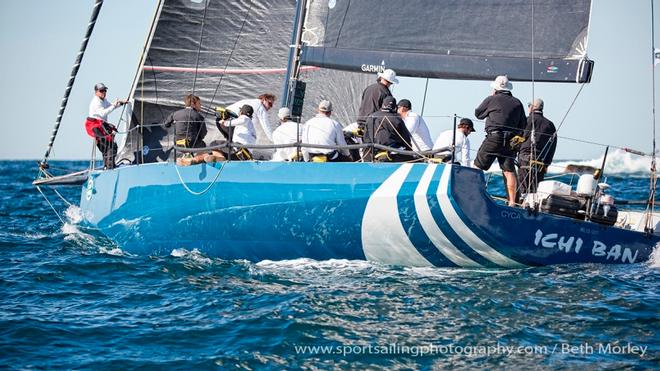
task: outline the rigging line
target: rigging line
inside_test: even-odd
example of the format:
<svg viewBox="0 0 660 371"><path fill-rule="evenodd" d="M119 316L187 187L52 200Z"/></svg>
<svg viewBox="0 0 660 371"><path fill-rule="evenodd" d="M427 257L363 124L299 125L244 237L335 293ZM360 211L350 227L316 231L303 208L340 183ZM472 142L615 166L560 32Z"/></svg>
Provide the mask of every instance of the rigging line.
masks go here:
<svg viewBox="0 0 660 371"><path fill-rule="evenodd" d="M424 93L421 112L420 115L420 116L424 116L425 104L427 96L428 87L429 83L429 78L426 78L425 88Z"/></svg>
<svg viewBox="0 0 660 371"><path fill-rule="evenodd" d="M560 132L559 131L563 125L566 119L568 114L572 109L580 94L586 84L582 83L584 84L580 84L580 88L579 89L568 108L561 120L560 123L557 128L556 132Z"/></svg>
<svg viewBox="0 0 660 371"><path fill-rule="evenodd" d="M74 205L62 196L57 190L58 189L52 188L55 193L59 196L61 200L65 202L68 206L74 206Z"/></svg>
<svg viewBox="0 0 660 371"><path fill-rule="evenodd" d="M528 162L527 185L526 193L530 193L532 185L538 183L535 169L533 168L534 164L531 162L536 160L536 139L535 137L536 133L535 122L535 112L532 108L531 117L531 124L530 143L531 157ZM534 66L535 68L534 57L535 46L534 42L535 38L534 29L534 0L531 0L531 77L531 82L532 104L533 106L535 99L535 83ZM520 188L519 183L516 188ZM521 189L517 189L517 191L521 191Z"/></svg>
<svg viewBox="0 0 660 371"><path fill-rule="evenodd" d="M253 1L250 1L250 4L243 20L237 36L231 49L230 54L227 59L227 60L223 69L223 73L220 74L220 79L212 97L210 103L213 104L218 91L223 81L224 76L230 62L232 58L238 42L242 34L242 32L247 21L249 15L253 6Z"/></svg>
<svg viewBox="0 0 660 371"><path fill-rule="evenodd" d="M199 61L201 52L205 22L207 11L209 4L210 0L206 0L204 9L203 16L200 27L200 34L199 38L198 49L196 57L195 71L193 81L192 92L193 96L195 94L196 82L198 74L199 65Z"/></svg>
<svg viewBox="0 0 660 371"><path fill-rule="evenodd" d="M66 224L62 217L61 217L52 204L45 195L41 189L40 186L36 186L37 190L39 191L58 218L61 222L63 226L64 225Z"/></svg>
<svg viewBox="0 0 660 371"><path fill-rule="evenodd" d="M221 167L218 171L215 177L211 183L203 190L199 192L198 192L191 190L182 178L180 173L179 170L179 166L175 164L175 169L181 184L189 193L195 196L199 196L204 194L209 191L219 178L229 160L228 160L223 163Z"/></svg>
<svg viewBox="0 0 660 371"><path fill-rule="evenodd" d="M412 143L408 143L402 136L401 134L393 124L390 120L388 116L384 116L383 119L376 130L375 129L374 136L375 136L377 132L381 129L386 119L389 124L397 135L402 141L404 143L410 147L412 151L413 152L423 159L428 159L428 157L413 148ZM417 148L420 148L414 140L411 135L410 137L412 142L416 145Z"/></svg>
<svg viewBox="0 0 660 371"><path fill-rule="evenodd" d="M334 47L337 48L339 39L344 26L347 15L348 12L351 4L351 1L349 0L346 6L346 9L343 16L342 21L337 33L337 37L336 38ZM329 11L326 16L326 25L328 24L327 20L329 17Z"/></svg>

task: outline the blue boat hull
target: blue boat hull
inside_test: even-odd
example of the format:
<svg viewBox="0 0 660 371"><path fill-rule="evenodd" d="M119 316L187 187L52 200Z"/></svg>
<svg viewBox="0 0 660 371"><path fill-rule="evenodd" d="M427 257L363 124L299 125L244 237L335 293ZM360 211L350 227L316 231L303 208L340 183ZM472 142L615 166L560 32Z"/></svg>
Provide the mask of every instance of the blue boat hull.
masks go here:
<svg viewBox="0 0 660 371"><path fill-rule="evenodd" d="M98 228L127 252L137 254L168 254L175 248L197 249L210 256L226 259L245 259L253 261L309 258L318 260L333 259L364 259L389 264L412 266L475 267L513 267L573 263L638 263L648 260L660 238L656 236L548 214L530 214L525 210L498 205L487 195L482 171L469 168L439 164L301 163L251 162L231 162L180 167L170 163L157 163L92 172L82 190L81 207L85 222Z"/></svg>

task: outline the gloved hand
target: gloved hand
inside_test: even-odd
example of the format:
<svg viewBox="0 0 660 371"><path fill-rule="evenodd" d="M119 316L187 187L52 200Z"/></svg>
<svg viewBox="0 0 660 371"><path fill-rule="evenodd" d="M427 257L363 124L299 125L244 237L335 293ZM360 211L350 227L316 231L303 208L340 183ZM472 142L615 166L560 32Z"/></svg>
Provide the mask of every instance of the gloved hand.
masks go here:
<svg viewBox="0 0 660 371"><path fill-rule="evenodd" d="M522 143L526 141L526 138L522 137L523 136L516 135L509 142L511 149L516 150L517 150Z"/></svg>
<svg viewBox="0 0 660 371"><path fill-rule="evenodd" d="M353 135L357 137L363 137L364 135L364 129L357 127L352 132Z"/></svg>

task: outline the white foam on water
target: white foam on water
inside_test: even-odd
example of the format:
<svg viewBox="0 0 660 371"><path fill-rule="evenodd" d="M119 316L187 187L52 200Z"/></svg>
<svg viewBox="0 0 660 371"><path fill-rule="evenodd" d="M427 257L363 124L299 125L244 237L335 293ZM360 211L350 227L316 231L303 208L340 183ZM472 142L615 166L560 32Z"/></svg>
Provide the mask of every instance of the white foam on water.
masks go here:
<svg viewBox="0 0 660 371"><path fill-rule="evenodd" d="M268 260L264 260L257 263L255 265L260 268L281 268L295 270L314 270L337 269L360 269L371 268L375 264L364 260L331 259L319 261L306 258L298 258L300 259L282 260L276 261Z"/></svg>
<svg viewBox="0 0 660 371"><path fill-rule="evenodd" d="M649 260L649 267L652 268L660 268L660 246L656 245L652 254Z"/></svg>
<svg viewBox="0 0 660 371"><path fill-rule="evenodd" d="M61 228L61 232L65 235L65 238L70 237L68 236L80 234L82 233L79 229L75 224L66 223L64 224L63 224Z"/></svg>
<svg viewBox="0 0 660 371"><path fill-rule="evenodd" d="M83 216L82 211L79 207L75 205L71 205L66 209L64 213L69 222L73 224L78 224L83 220Z"/></svg>
<svg viewBox="0 0 660 371"><path fill-rule="evenodd" d="M176 248L171 251L170 256L187 260L193 263L200 265L208 265L212 264L212 260L199 251L196 247L191 251L184 248Z"/></svg>
<svg viewBox="0 0 660 371"><path fill-rule="evenodd" d="M99 253L104 254L105 254L116 256L125 256L129 255L124 252L124 251L117 247L108 248L101 246L99 249Z"/></svg>
<svg viewBox="0 0 660 371"><path fill-rule="evenodd" d="M650 157L640 156L618 149L608 152L605 169L605 175L626 174L638 174L644 177L650 173L651 161ZM596 168L600 168L603 160L603 155L598 158L587 160L572 160L554 161L548 170L548 173L562 173L567 165L590 166Z"/></svg>

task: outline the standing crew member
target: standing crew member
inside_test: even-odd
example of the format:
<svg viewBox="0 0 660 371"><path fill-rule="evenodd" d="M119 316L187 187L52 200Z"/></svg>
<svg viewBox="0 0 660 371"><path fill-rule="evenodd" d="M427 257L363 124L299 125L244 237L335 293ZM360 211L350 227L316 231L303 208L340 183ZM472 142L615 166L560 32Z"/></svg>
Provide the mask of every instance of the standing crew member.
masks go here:
<svg viewBox="0 0 660 371"><path fill-rule="evenodd" d="M522 103L510 93L513 87L507 76L498 76L490 85L493 89L492 94L486 98L475 110L475 116L479 119L486 119L485 129L486 137L479 149L474 163L475 167L485 170L489 169L496 158L504 176L505 186L507 190L509 206L514 206L516 199L516 171L514 162L515 152L512 148L511 142L521 135L526 124L526 118Z"/></svg>
<svg viewBox="0 0 660 371"><path fill-rule="evenodd" d="M385 69L382 73L378 73L377 81L366 88L362 93L361 102L359 109L357 121L360 127L364 130L364 124L369 115L381 109L384 98L393 96L392 95L389 88L392 84L397 84L398 82L395 71L391 69Z"/></svg>
<svg viewBox="0 0 660 371"><path fill-rule="evenodd" d="M228 110L238 115L242 107L247 104L253 108L253 114L252 121L255 126L260 126L269 141L272 142L272 136L273 128L271 127L268 115L268 111L273 107L276 98L273 94L265 93L260 95L257 99L243 99L227 107Z"/></svg>
<svg viewBox="0 0 660 371"><path fill-rule="evenodd" d="M553 159L557 144L556 129L553 123L543 115L544 103L542 99L536 99L528 104L529 114L524 135L526 139L521 145L518 156L519 169L518 173L519 193L535 193L539 182L543 181L546 172ZM532 154L532 142L531 138L532 128L534 128L534 157Z"/></svg>
<svg viewBox="0 0 660 371"><path fill-rule="evenodd" d="M108 122L108 115L118 107L126 103L126 100L116 100L111 104L106 98L108 88L102 83L98 83L94 86L95 94L90 103L89 108L89 113L86 125L89 134L94 136L96 144L102 154L105 168L110 169L115 168L115 155L117 151L117 146L114 140L114 134L117 130L116 127Z"/></svg>

